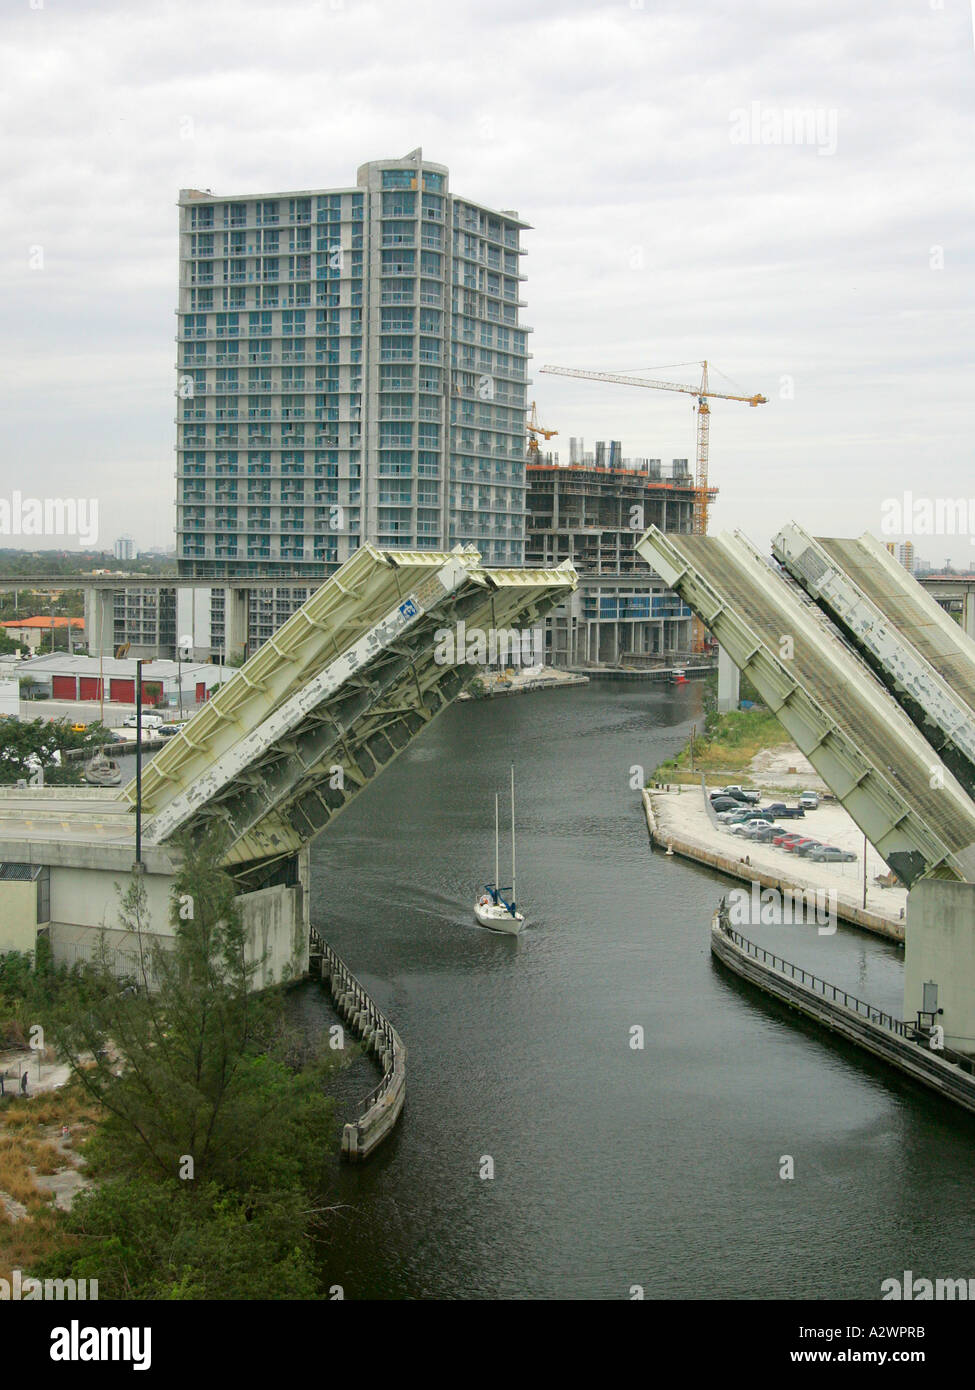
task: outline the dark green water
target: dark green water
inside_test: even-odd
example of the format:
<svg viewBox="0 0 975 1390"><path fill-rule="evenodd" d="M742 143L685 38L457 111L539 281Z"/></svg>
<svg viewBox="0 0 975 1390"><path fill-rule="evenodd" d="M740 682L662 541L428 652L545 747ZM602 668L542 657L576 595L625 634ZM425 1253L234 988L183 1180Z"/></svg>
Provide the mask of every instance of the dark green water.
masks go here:
<svg viewBox="0 0 975 1390"><path fill-rule="evenodd" d="M313 848L313 919L390 1017L408 1046L408 1101L397 1134L367 1165L338 1172L338 1194L347 1207L334 1221L326 1273L351 1298L627 1298L635 1284L650 1298L878 1298L885 1276L975 1274L971 1247L975 1121L789 1015L713 965L708 948L709 920L724 884L702 868L650 852L630 767L650 768L679 745L699 710L700 690L593 684L586 688L453 707L360 798ZM820 938L813 927L765 927L749 934L862 996L899 1012L903 954L894 946L851 930ZM470 913L474 891L493 870L493 797L514 758L518 775L519 899L531 916L520 940L478 930ZM328 1021L316 986L308 985L294 1001L302 1017ZM794 1158L795 1180L779 1178L780 1156ZM644 1050L630 1049L630 1029L644 1028ZM478 1176L483 1155L493 1158L494 1179Z"/></svg>

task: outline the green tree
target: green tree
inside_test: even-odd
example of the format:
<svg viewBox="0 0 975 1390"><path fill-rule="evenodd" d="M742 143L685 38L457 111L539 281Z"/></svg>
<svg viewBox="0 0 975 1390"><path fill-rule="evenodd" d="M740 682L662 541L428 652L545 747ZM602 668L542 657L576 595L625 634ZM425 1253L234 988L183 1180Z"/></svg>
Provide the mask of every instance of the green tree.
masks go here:
<svg viewBox="0 0 975 1390"><path fill-rule="evenodd" d="M135 940L139 974L130 987L106 996L97 1008L63 1022L58 1043L88 1093L104 1106L110 1117L106 1126L114 1163L165 1178L179 1173L184 1156L192 1157L195 1177L235 1183L278 1166L293 1176L316 1157L305 1138L328 1119L321 1067L292 1076L278 1048L283 1032L280 996L274 992L257 993L252 986L261 962L248 959L233 879L220 866L222 839L213 831L208 837L180 843L184 861L172 889L172 949L162 948L151 932L143 881L136 875L121 899L121 923Z"/></svg>
<svg viewBox="0 0 975 1390"><path fill-rule="evenodd" d="M82 781L83 759L68 761L63 755L70 750L93 750L108 740L108 731L97 721L83 730L73 730L68 719L47 720L40 718L33 720L22 720L12 716L0 717L0 784L13 784L22 779L30 780L40 767L45 785L79 785Z"/></svg>
<svg viewBox="0 0 975 1390"><path fill-rule="evenodd" d="M87 1149L97 1186L77 1200L65 1225L73 1243L45 1264L42 1274L99 1278L102 1297L167 1298L242 1298L313 1297L318 1291L314 1242L321 1234L328 1159L335 1143L333 1105L326 1088L334 1063L321 1057L296 1067L292 1040L284 1025L280 991L254 992L254 975L261 962L249 959L233 879L220 867L225 841L217 831L195 841L181 841L182 865L171 896L171 944L163 949L151 929L143 880L135 875L120 899L120 923L134 941L138 967L128 983L115 980L106 960L96 962L51 1025L55 1046L71 1066L78 1083L108 1116Z"/></svg>

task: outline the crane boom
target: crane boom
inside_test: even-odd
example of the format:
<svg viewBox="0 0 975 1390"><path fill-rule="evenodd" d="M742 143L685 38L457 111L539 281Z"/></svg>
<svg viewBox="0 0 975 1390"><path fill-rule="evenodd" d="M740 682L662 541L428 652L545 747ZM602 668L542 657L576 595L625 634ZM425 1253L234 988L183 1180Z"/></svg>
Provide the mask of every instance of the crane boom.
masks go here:
<svg viewBox="0 0 975 1390"><path fill-rule="evenodd" d="M767 402L767 398L760 394L750 396L721 393L684 384L655 381L632 376L547 365L539 370L544 373L595 380L599 380L654 389L682 392L696 396L742 401L754 407Z"/></svg>
<svg viewBox="0 0 975 1390"><path fill-rule="evenodd" d="M720 399L744 402L753 407L767 403L767 398L759 393L749 396L710 391L708 375L708 361L700 362L702 372L700 385L696 387L681 383L664 382L628 375L547 365L539 369L544 373L688 394L697 398L697 445L693 513L693 533L700 535L707 534L709 497L708 482L708 462L710 410L709 399ZM703 628L695 618L694 627L694 649L700 651L703 645Z"/></svg>

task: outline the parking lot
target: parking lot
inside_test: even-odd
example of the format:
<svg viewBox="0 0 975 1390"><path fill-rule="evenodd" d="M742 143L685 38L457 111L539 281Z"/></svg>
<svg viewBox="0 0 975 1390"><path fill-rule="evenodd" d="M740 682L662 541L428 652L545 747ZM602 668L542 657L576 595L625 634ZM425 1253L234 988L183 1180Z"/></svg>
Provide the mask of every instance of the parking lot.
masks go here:
<svg viewBox="0 0 975 1390"><path fill-rule="evenodd" d="M713 824L700 787L685 786L678 790L652 793L654 813L662 832L712 851L742 859L771 875L786 875L799 886L836 890L838 899L854 905L863 906L864 852L865 838L841 804L823 801L817 810L807 812L803 818L775 821L784 832L795 831L856 854L854 862L826 863L811 861L772 844L750 841L731 833L731 829ZM866 844L867 909L900 921L902 909L906 914L907 889L883 886L876 882L877 876L887 876L887 864L870 844ZM795 806L798 795L774 795L761 797L760 806L776 800ZM709 786L708 792L719 790L718 786Z"/></svg>
<svg viewBox="0 0 975 1390"><path fill-rule="evenodd" d="M99 721L100 709L98 701L67 701L45 699L43 700L20 700L20 720L32 721L39 718L51 721L63 718L88 725ZM104 726L124 732L122 726L125 719L136 712L136 705L106 701L104 708ZM175 721L181 717L178 708L167 708L151 711L147 705L143 712L157 712L167 721ZM183 709L183 719L191 717L201 706L192 701L185 701Z"/></svg>

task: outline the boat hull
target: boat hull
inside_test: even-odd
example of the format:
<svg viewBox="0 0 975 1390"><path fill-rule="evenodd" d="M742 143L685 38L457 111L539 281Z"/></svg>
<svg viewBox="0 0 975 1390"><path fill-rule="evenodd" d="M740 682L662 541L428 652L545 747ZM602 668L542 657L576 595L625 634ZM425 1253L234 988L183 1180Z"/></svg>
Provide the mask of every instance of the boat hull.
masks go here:
<svg viewBox="0 0 975 1390"><path fill-rule="evenodd" d="M118 764L111 760L106 760L100 763L94 760L85 768L84 777L87 784L98 786L117 786L121 784L122 774Z"/></svg>
<svg viewBox="0 0 975 1390"><path fill-rule="evenodd" d="M478 903L474 908L475 917L479 924L485 928L506 934L519 934L525 924L525 916L518 911L513 915L504 908L493 904L482 905Z"/></svg>

